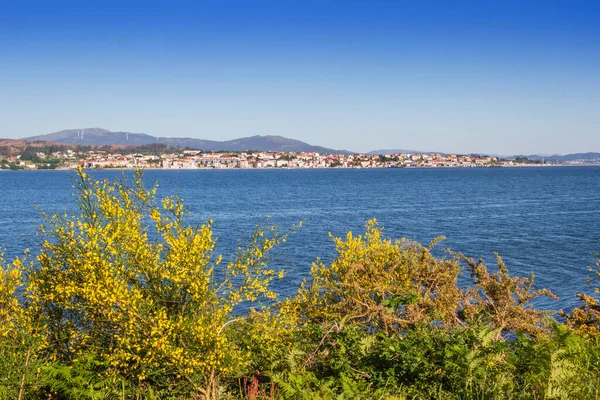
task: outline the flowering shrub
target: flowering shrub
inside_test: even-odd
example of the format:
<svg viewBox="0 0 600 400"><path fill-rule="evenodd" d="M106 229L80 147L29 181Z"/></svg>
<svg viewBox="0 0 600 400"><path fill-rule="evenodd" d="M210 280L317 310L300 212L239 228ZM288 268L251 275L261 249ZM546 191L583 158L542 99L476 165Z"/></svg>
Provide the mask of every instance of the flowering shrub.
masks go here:
<svg viewBox="0 0 600 400"><path fill-rule="evenodd" d="M231 340L234 331L250 321L258 325L264 321L235 316L234 308L244 301L259 304L261 299L273 299L275 295L268 284L282 274L266 266L266 259L271 249L286 238L275 227L257 227L247 248L240 248L228 263L214 253L215 242L209 221L199 226L188 226L183 202L177 196L156 200L156 187L149 190L142 184L141 173L135 173L132 182L95 181L80 169L76 186L80 215L48 215L41 231L47 235L35 262L29 264L25 298L44 316L46 352L57 362L68 364L91 354L106 367L101 373L116 381L121 378L137 383L140 388L153 387L177 388L209 398L217 396L219 378L241 371L251 356L245 347ZM5 313L12 316L2 332L12 329L20 310L16 297L11 297ZM20 271L15 268L4 271L9 287L19 286Z"/></svg>

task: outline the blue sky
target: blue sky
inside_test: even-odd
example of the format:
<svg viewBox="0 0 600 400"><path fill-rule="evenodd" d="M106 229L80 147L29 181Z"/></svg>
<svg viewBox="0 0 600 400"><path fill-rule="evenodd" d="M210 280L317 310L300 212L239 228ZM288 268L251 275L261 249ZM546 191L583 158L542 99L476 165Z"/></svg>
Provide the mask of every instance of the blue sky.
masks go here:
<svg viewBox="0 0 600 400"><path fill-rule="evenodd" d="M17 138L77 127L94 127L164 136L185 136L218 140L265 134L281 135L328 147L358 151L392 148L468 153L473 152L502 154L600 151L600 2L596 1L314 1L197 1L193 2L39 1L0 1L0 137Z"/></svg>

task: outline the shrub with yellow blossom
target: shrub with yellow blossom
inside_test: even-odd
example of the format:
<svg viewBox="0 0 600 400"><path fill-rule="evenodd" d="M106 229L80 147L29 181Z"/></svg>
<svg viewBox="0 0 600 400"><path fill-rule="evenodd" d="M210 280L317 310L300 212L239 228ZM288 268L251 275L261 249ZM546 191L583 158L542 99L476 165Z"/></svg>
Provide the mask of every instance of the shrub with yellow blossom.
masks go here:
<svg viewBox="0 0 600 400"><path fill-rule="evenodd" d="M229 263L214 255L215 244L210 221L198 226L189 226L182 201L176 197L168 197L159 202L156 196L156 186L149 190L143 186L141 172L136 172L131 183L125 178L120 182L96 181L79 169L77 184L79 215L49 215L41 230L49 237L43 243L30 279L27 295L43 312L47 319L48 346L57 360L67 363L90 354L105 362L107 376L123 376L132 381L138 381L140 388L162 387L172 391L176 388L208 398L216 397L220 376L231 374L243 367L248 360L248 351L231 340L234 330L247 322L243 316L236 316L235 309L241 302L255 302L276 297L268 285L279 274L266 266L267 256L272 248L286 239L287 234L280 234L276 228L266 226L258 227L246 248L241 248Z"/></svg>
<svg viewBox="0 0 600 400"><path fill-rule="evenodd" d="M369 330L390 333L420 322L440 321L450 326L457 324L457 308L462 298L461 292L456 284L460 267L457 259L435 258L431 253L431 249L406 240L393 241L383 237L383 233L376 220L367 221L365 235L354 236L350 231L345 238L333 238L339 255L329 266L317 259L311 270L311 280L304 283L295 297L286 301L282 309L288 314L297 316L299 325L334 321L339 324L341 320L359 322L365 325Z"/></svg>
<svg viewBox="0 0 600 400"><path fill-rule="evenodd" d="M43 326L35 309L22 300L21 292L26 283L25 264L22 259L16 259L13 263L6 265L3 258L3 254L0 253L0 399L9 398L21 399L36 392L39 388L39 367L43 364L42 339L41 333Z"/></svg>

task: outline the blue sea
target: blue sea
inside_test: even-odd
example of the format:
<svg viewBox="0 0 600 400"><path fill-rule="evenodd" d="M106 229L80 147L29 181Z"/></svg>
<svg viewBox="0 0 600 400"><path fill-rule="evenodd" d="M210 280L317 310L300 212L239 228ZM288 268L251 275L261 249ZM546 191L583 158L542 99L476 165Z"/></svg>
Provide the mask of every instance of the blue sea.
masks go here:
<svg viewBox="0 0 600 400"><path fill-rule="evenodd" d="M367 219L378 218L389 238L404 237L426 243L443 234L447 238L438 245L439 249L449 248L475 258L483 257L488 265L495 265L494 251L502 256L512 274L525 275L535 272L536 286L548 288L560 297L559 301L541 301L536 305L550 309L568 309L578 304L574 294L586 290L585 281L592 276L587 267L595 263L600 246L600 167L533 167L529 168L443 169L359 169L271 170L232 170L146 171L143 178L150 184L159 182L159 195L177 194L185 199L192 224L213 218L215 232L219 239L218 250L227 258L251 233L255 225L266 219L284 229L304 220L303 226L279 251L273 262L288 269L287 277L275 287L283 296L292 294L308 274L311 264L317 257L330 262L335 256L335 249L328 233L342 237L348 230L361 233ZM76 211L72 188L74 175L73 171L1 171L0 176L0 249L4 247L7 259L20 255L25 248L36 249L40 245L36 230L42 220L36 206L48 213ZM121 171L91 171L92 176L100 178L120 178Z"/></svg>

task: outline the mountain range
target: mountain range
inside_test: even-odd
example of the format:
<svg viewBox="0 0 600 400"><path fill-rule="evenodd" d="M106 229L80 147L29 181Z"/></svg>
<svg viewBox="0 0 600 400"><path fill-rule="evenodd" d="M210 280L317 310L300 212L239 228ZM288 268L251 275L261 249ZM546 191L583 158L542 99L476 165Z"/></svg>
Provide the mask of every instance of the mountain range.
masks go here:
<svg viewBox="0 0 600 400"><path fill-rule="evenodd" d="M157 137L142 133L116 132L100 128L87 128L83 129L69 129L47 134L25 138L22 140L52 142L68 144L96 146L125 145L137 146L158 143L162 143L169 146L195 149L209 151L245 151L249 150L266 151L297 152L313 152L335 154L356 154L353 152L312 145L298 140L272 135L246 137L225 141L206 140L186 137ZM531 160L543 160L547 162L590 161L600 161L600 153L593 152L562 155L526 155L500 156L506 159L514 159L518 157L525 157ZM430 154L434 152L397 149L383 149L370 152L366 154L386 154L413 153Z"/></svg>
<svg viewBox="0 0 600 400"><path fill-rule="evenodd" d="M311 145L301 141L273 135L260 136L260 135L225 141L204 140L186 137L157 137L142 133L114 132L100 128L86 128L84 129L70 129L48 134L25 138L25 140L36 140L81 145L99 146L110 145L129 145L136 146L157 143L162 143L174 147L179 147L210 151L245 151L250 150L292 152L310 152L344 154L352 154L352 152Z"/></svg>

